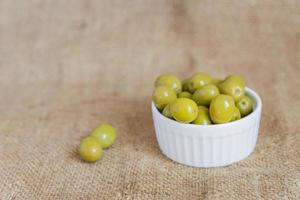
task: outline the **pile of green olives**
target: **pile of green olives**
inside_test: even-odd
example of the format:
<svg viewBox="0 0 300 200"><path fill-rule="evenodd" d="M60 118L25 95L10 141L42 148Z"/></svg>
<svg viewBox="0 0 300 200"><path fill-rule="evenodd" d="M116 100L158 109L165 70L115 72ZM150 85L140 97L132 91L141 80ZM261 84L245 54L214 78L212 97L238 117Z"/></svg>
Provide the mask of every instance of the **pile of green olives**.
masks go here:
<svg viewBox="0 0 300 200"><path fill-rule="evenodd" d="M182 123L189 123L201 125L219 124L226 123L241 119L249 114L253 111L253 102L249 97L245 95L245 86L246 84L243 78L239 75L231 75L224 78L226 79L213 78L208 74L203 72L199 72L194 74L189 78L182 80L171 74L163 74L158 77L155 82L155 88L153 94L153 101L156 107L164 116Z"/></svg>
<svg viewBox="0 0 300 200"><path fill-rule="evenodd" d="M94 129L89 136L85 138L81 141L79 149L79 153L82 159L83 160L87 162L94 162L98 160L102 157L103 153L103 149L105 149L111 146L114 142L117 136L117 132L115 128L109 124L101 124Z"/></svg>

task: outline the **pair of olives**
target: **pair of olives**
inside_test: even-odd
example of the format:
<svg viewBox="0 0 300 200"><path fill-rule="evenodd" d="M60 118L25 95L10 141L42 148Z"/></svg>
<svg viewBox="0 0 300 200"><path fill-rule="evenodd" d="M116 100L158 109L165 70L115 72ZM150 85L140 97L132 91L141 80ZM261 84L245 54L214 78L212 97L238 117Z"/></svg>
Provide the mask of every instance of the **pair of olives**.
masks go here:
<svg viewBox="0 0 300 200"><path fill-rule="evenodd" d="M90 162L94 162L98 160L102 157L103 153L103 149L105 149L111 146L114 142L116 138L116 129L109 124L103 124L96 127L89 136L85 138L81 141L79 149L79 153L81 157L84 161Z"/></svg>
<svg viewBox="0 0 300 200"><path fill-rule="evenodd" d="M163 115L167 117L183 123L190 123L202 125L217 124L225 123L237 120L251 113L253 108L253 103L251 99L245 95L245 81L240 75L233 75L227 76L224 80L220 79L212 78L208 73L198 72L193 75L189 78L182 81L176 76L169 74L160 75L155 82L155 88L153 94L153 101L158 110L162 112Z"/></svg>

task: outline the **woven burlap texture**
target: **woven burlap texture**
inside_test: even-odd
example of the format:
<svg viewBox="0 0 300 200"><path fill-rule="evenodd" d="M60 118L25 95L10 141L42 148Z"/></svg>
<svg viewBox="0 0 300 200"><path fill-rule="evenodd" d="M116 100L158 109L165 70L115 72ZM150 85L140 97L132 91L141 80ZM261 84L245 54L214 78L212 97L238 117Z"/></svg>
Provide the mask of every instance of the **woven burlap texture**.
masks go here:
<svg viewBox="0 0 300 200"><path fill-rule="evenodd" d="M181 199L300 199L300 193L300 80L300 2L291 0L283 1L254 0L246 1L195 1L149 0L117 1L77 0L73 1L59 0L0 0L0 199ZM228 74L237 73L245 77L249 86L262 96L263 108L260 132L255 152L248 158L225 168L205 169L188 167L171 161L160 152L155 136L150 108L154 77L165 72L170 72L184 78L196 71L205 71L216 77L223 77ZM118 138L114 145L106 151L101 161L91 164L83 163L78 156L77 149L80 142L98 123L111 122L118 130Z"/></svg>

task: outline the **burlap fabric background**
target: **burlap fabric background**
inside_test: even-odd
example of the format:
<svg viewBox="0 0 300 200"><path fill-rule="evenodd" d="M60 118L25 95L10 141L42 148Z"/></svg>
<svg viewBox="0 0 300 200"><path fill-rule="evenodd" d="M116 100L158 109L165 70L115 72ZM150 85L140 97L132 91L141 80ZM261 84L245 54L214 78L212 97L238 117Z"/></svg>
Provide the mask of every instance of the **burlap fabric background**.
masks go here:
<svg viewBox="0 0 300 200"><path fill-rule="evenodd" d="M82 0L73 1L51 0L44 1L34 0L30 1L0 0L0 199L210 199L300 199L300 91L300 5L299 1L261 1L257 0L243 1L152 1L110 1ZM196 71L205 71L215 76L222 76L232 73L238 73L245 76L249 86L255 89L263 98L263 110L259 140L255 151L248 159L224 168L208 169L197 169L174 163L161 154L155 137L150 110L151 93L154 79L160 73L169 72L185 77ZM102 160L94 164L88 164L81 161L77 154L78 143L100 122L110 122L118 128L119 136L113 147L106 151Z"/></svg>

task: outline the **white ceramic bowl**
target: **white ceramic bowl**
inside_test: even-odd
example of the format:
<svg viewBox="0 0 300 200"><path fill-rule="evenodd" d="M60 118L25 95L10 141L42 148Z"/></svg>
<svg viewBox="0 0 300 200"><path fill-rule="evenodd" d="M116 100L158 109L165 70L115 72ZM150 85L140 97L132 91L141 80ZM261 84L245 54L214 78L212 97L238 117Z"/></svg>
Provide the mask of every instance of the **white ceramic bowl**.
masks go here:
<svg viewBox="0 0 300 200"><path fill-rule="evenodd" d="M225 166L244 159L252 153L255 147L258 135L262 105L261 98L252 90L246 87L246 95L252 99L254 103L253 112L247 116L239 120L230 123L211 125L197 125L180 123L164 116L158 111L153 102L152 103L152 112L156 135L160 149L167 157L182 164L197 167L216 167Z"/></svg>

